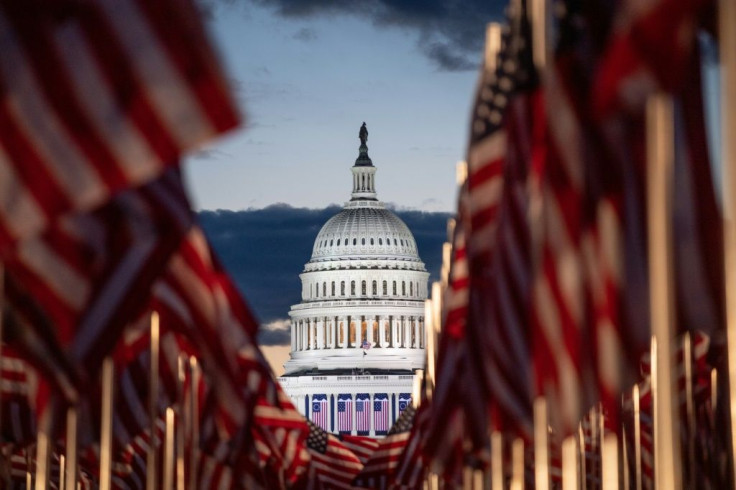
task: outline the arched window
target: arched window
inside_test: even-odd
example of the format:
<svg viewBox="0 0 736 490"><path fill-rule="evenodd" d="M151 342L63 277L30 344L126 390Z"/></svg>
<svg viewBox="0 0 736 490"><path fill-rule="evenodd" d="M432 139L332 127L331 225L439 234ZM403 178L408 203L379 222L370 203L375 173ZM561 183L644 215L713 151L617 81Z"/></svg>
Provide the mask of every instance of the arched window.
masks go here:
<svg viewBox="0 0 736 490"><path fill-rule="evenodd" d="M370 244L373 245L374 245L374 240L372 237L370 240Z"/></svg>
<svg viewBox="0 0 736 490"><path fill-rule="evenodd" d="M322 296L325 297L326 295L326 282L323 282L322 292Z"/></svg>
<svg viewBox="0 0 736 490"><path fill-rule="evenodd" d="M365 245L365 238L362 238L362 245Z"/></svg>
<svg viewBox="0 0 736 490"><path fill-rule="evenodd" d="M310 290L309 297L311 298L313 295L313 286L310 282Z"/></svg>
<svg viewBox="0 0 736 490"><path fill-rule="evenodd" d="M334 244L334 240L330 240L330 246L333 246Z"/></svg>
<svg viewBox="0 0 736 490"><path fill-rule="evenodd" d="M340 241L339 237L337 241L337 246L340 246L341 239Z"/></svg>
<svg viewBox="0 0 736 490"><path fill-rule="evenodd" d="M357 240L355 237L353 240L353 244L354 246L357 245Z"/></svg>
<svg viewBox="0 0 736 490"><path fill-rule="evenodd" d="M395 246L398 245L397 240L398 239L394 238L394 244Z"/></svg>
<svg viewBox="0 0 736 490"><path fill-rule="evenodd" d="M372 283L372 292L373 296L377 296L377 281L374 280Z"/></svg>
<svg viewBox="0 0 736 490"><path fill-rule="evenodd" d="M410 296L413 296L414 294L413 282L410 282Z"/></svg>
<svg viewBox="0 0 736 490"><path fill-rule="evenodd" d="M367 293L366 288L366 281L364 280L361 285L361 294L362 296L366 296Z"/></svg>
<svg viewBox="0 0 736 490"><path fill-rule="evenodd" d="M351 296L355 296L356 292L355 293L356 286L355 281L351 281Z"/></svg>
<svg viewBox="0 0 736 490"><path fill-rule="evenodd" d="M397 285L396 281L393 281L393 294L394 296L397 295Z"/></svg>
<svg viewBox="0 0 736 490"><path fill-rule="evenodd" d="M383 294L385 297L388 293L387 292L387 281L384 280L383 283Z"/></svg>
<svg viewBox="0 0 736 490"><path fill-rule="evenodd" d="M379 238L378 241L379 245L382 245L382 238Z"/></svg>
<svg viewBox="0 0 736 490"><path fill-rule="evenodd" d="M345 296L345 281L341 281L341 296Z"/></svg>
<svg viewBox="0 0 736 490"><path fill-rule="evenodd" d="M336 282L332 281L331 286L331 296L334 297L335 295L335 283Z"/></svg>
<svg viewBox="0 0 736 490"><path fill-rule="evenodd" d="M405 296L406 294L405 281L402 281L402 296Z"/></svg>

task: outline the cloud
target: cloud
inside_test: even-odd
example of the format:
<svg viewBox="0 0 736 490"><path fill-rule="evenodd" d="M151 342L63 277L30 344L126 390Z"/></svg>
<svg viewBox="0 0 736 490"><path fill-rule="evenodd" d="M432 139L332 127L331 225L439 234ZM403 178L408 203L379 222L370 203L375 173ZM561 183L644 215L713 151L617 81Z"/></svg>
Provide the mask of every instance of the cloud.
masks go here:
<svg viewBox="0 0 736 490"><path fill-rule="evenodd" d="M310 42L317 39L317 32L310 28L303 28L298 31L292 36L294 39L306 42Z"/></svg>
<svg viewBox="0 0 736 490"><path fill-rule="evenodd" d="M278 319L271 322L261 325L258 334L258 343L261 345L286 345L290 344L290 319Z"/></svg>
<svg viewBox="0 0 736 490"><path fill-rule="evenodd" d="M282 17L295 19L312 18L323 16L351 15L363 18L380 27L391 27L407 29L416 32L418 45L422 52L440 69L446 71L460 71L472 69L478 65L481 56L485 35L485 27L488 22L501 19L506 0L375 0L371 2L337 2L331 0L219 0L223 3L230 4L238 3L253 4L268 7Z"/></svg>
<svg viewBox="0 0 736 490"><path fill-rule="evenodd" d="M294 208L286 204L276 204L263 209L203 211L199 212L199 220L217 254L258 318L265 325L285 318L291 305L301 302L301 286L299 275L310 258L314 241L323 224L342 208L335 205L322 209ZM447 213L397 210L396 214L403 220L414 234L420 255L431 275L430 280L437 280L441 262L442 244L446 238ZM284 339L284 333L273 326L265 335L266 339Z"/></svg>

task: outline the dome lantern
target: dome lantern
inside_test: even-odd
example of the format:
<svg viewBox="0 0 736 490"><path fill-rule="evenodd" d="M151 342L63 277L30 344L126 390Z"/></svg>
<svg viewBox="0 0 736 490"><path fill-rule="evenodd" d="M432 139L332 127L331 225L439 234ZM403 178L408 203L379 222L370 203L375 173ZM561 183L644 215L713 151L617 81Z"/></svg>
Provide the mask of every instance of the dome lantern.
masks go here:
<svg viewBox="0 0 736 490"><path fill-rule="evenodd" d="M352 167L353 179L352 201L363 200L376 200L375 183L375 175L376 169L373 165L368 153L367 141L368 137L368 130L364 121L359 132L359 138L361 142L359 149L359 155L355 162L355 165Z"/></svg>

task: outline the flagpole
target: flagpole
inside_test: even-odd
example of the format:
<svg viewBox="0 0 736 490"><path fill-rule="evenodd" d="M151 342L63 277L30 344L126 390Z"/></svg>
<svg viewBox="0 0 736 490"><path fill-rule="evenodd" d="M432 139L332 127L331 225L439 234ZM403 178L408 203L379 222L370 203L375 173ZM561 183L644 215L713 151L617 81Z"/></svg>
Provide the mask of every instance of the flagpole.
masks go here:
<svg viewBox="0 0 736 490"><path fill-rule="evenodd" d="M578 469L578 457L579 451L577 445L577 438L574 436L569 436L563 440L562 447L562 486L563 490L578 490L580 487L580 483L578 479L579 474Z"/></svg>
<svg viewBox="0 0 736 490"><path fill-rule="evenodd" d="M537 397L534 401L533 411L534 423L534 463L535 485L535 490L550 490L549 465L549 441L547 409L547 404L544 397Z"/></svg>
<svg viewBox="0 0 736 490"><path fill-rule="evenodd" d="M630 474L629 459L630 457L627 442L627 434L626 427L622 424L622 457L623 465L622 463L623 473L623 490L631 490L630 479Z"/></svg>
<svg viewBox="0 0 736 490"><path fill-rule="evenodd" d="M185 401L184 396L185 392L186 374L188 360L182 353L177 357L178 365L178 372L177 395L176 414L178 418L176 425L176 490L185 490L185 478L184 443L185 426L186 420L185 413Z"/></svg>
<svg viewBox="0 0 736 490"><path fill-rule="evenodd" d="M190 356L189 360L190 372L190 388L189 411L190 417L188 422L189 436L189 490L197 490L197 484L198 476L197 471L199 444L199 428L198 395L199 369L196 357Z"/></svg>
<svg viewBox="0 0 736 490"><path fill-rule="evenodd" d="M114 362L112 357L108 356L103 360L102 373L102 396L101 413L100 446L100 475L99 490L111 490L112 455L112 450L114 391L113 387L114 381Z"/></svg>
<svg viewBox="0 0 736 490"><path fill-rule="evenodd" d="M524 471L524 441L520 438L516 438L512 444L512 473L511 477L510 490L524 490L525 486Z"/></svg>
<svg viewBox="0 0 736 490"><path fill-rule="evenodd" d="M434 307L433 306L433 298L425 299L424 320L425 329L424 329L427 360L426 372L427 380L425 384L425 389L429 399L434 391L435 373L435 355L433 316Z"/></svg>
<svg viewBox="0 0 736 490"><path fill-rule="evenodd" d="M718 0L718 28L720 68L721 150L723 173L724 230L726 311L728 374L731 440L731 462L734 463L736 452L736 113L734 109L736 102L736 4L731 0Z"/></svg>
<svg viewBox="0 0 736 490"><path fill-rule="evenodd" d="M696 488L696 458L695 446L696 424L693 395L693 369L692 346L692 338L690 332L685 332L681 339L685 374L686 415L687 417L687 444L689 473L688 483L687 488Z"/></svg>
<svg viewBox="0 0 736 490"><path fill-rule="evenodd" d="M585 435L582 421L578 424L579 439L578 456L580 459L580 474L580 490L587 490L586 468L585 449ZM587 415L583 416L586 417Z"/></svg>
<svg viewBox="0 0 736 490"><path fill-rule="evenodd" d="M652 331L652 392L654 404L655 466L655 485L657 489L678 490L682 489L680 447L678 431L673 362L673 327L675 319L673 306L672 247L672 204L674 145L673 105L671 97L657 93L647 101L647 174L648 240L650 272L650 312Z"/></svg>
<svg viewBox="0 0 736 490"><path fill-rule="evenodd" d="M76 405L67 409L66 420L66 453L64 467L65 465L65 488L70 489L76 489L78 466L78 413Z"/></svg>
<svg viewBox="0 0 736 490"><path fill-rule="evenodd" d="M35 490L48 490L50 442L49 433L52 418L51 413L53 406L48 406L42 416L37 431L36 460L35 483Z"/></svg>
<svg viewBox="0 0 736 490"><path fill-rule="evenodd" d="M491 435L491 472L492 490L503 490L504 486L503 465L503 436L501 432L497 431L493 431Z"/></svg>
<svg viewBox="0 0 736 490"><path fill-rule="evenodd" d="M632 398L634 410L634 440L635 476L635 481L636 483L635 490L642 490L642 465L641 442L641 429L640 406L640 394L639 385L635 384L632 390Z"/></svg>
<svg viewBox="0 0 736 490"><path fill-rule="evenodd" d="M150 322L150 355L149 390L149 404L148 411L150 427L150 443L147 451L146 468L146 490L156 490L157 486L157 463L155 442L156 434L156 427L158 403L158 388L160 341L160 334L159 315L155 311L151 313Z"/></svg>
<svg viewBox="0 0 736 490"><path fill-rule="evenodd" d="M165 424L163 474L163 490L173 490L174 483L175 451L174 449L175 441L174 433L175 429L174 425L175 423L174 411L171 407L167 407L165 413Z"/></svg>

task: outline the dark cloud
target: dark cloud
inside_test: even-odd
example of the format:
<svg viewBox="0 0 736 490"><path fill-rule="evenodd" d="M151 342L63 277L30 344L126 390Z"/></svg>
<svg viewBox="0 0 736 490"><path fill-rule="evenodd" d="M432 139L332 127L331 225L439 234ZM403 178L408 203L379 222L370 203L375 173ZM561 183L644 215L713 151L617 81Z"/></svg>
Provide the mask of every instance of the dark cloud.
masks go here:
<svg viewBox="0 0 736 490"><path fill-rule="evenodd" d="M224 210L199 212L200 221L218 255L262 323L270 323L287 317L290 306L299 302L301 289L299 275L311 255L314 239L324 223L341 209L337 205L320 210L289 207L284 203L257 210L233 211ZM416 239L419 253L431 275L430 280L436 280L440 269L442 244L446 238L446 223L449 215L445 213L429 213L417 211L396 211L412 231ZM263 334L270 339L275 339L283 333L276 329Z"/></svg>
<svg viewBox="0 0 736 490"><path fill-rule="evenodd" d="M500 19L507 0L375 0L371 2L337 2L330 0L219 0L223 3L249 3L269 7L279 15L293 19L312 18L320 16L351 15L365 18L377 26L405 28L414 31L418 34L418 44L423 53L427 56L442 70L453 71L473 69L479 62L485 37L485 26L488 22Z"/></svg>

